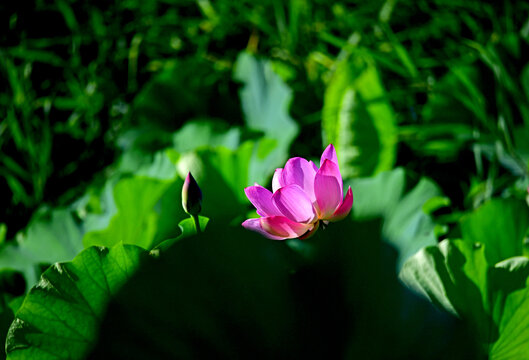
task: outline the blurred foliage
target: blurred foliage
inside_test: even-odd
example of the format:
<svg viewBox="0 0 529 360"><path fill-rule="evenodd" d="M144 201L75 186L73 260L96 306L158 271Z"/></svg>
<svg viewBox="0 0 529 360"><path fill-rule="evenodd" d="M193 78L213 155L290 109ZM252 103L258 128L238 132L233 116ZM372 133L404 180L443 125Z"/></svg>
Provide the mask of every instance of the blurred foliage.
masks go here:
<svg viewBox="0 0 529 360"><path fill-rule="evenodd" d="M342 175L346 178L372 175L382 171L392 169L395 161L397 136L393 109L389 103L372 59L360 56L356 58L346 59L338 64L326 91L322 113L323 143L333 143L340 156L340 166Z"/></svg>
<svg viewBox="0 0 529 360"><path fill-rule="evenodd" d="M389 170L395 161L419 173L430 173L453 199L455 207L476 206L504 189L503 183L513 181L512 174L527 176L529 109L529 67L525 60L529 37L528 4L516 2L401 1L345 2L328 3L295 0L285 3L272 0L262 2L158 1L94 2L37 0L0 4L3 28L0 34L0 73L4 83L0 91L1 194L11 204L2 209L0 220L8 224L8 239L24 226L32 212L43 202L63 206L83 193L88 183L105 167L112 163L120 148L116 141L124 129L140 128L148 145L158 150L169 144L168 131L176 130L189 119L199 117L221 118L233 125L243 125L241 109L237 101L238 84L229 76L242 49L270 57L270 66L289 83L294 95L290 112L301 127L300 138L320 138L319 121L323 107L325 142L351 141L342 161L356 165L349 175ZM381 85L352 73L360 92L354 98L364 104L347 110L340 109L338 83L348 83L343 67L359 66L359 59L368 59L366 74L380 77ZM293 143L292 152L306 157L319 151L319 141ZM351 138L344 130L331 134L344 121L367 135ZM451 168L462 176L446 177L445 165L457 158L463 161ZM354 117L342 115L336 126L333 120L340 111L354 111ZM243 105L243 109L257 110L265 116L267 110ZM327 99L324 109L324 90L329 84ZM399 126L397 133L389 126L396 122ZM260 71L248 69L255 77ZM346 65L352 58L357 65ZM359 120L371 115L373 120ZM398 151L394 148L398 134ZM244 66L241 59L238 74Z"/></svg>
<svg viewBox="0 0 529 360"><path fill-rule="evenodd" d="M518 2L434 0L319 1L133 0L114 2L68 0L27 0L0 3L0 197L4 200L0 213L0 324L2 337L15 317L7 345L13 359L27 351L48 351L55 331L67 331L97 345L94 358L103 350L130 349L129 355L142 356L141 344L163 356L233 355L234 348L249 352L263 344L263 353L322 354L331 348L336 358L365 354L366 349L376 349L373 358L410 358L411 348L417 358L472 358L474 335L483 356L516 358L515 326L516 308L526 311L526 256L529 167L529 4ZM256 182L267 187L275 168L283 165L290 155L314 159L330 141L336 146L345 183L353 188L355 203L348 225L333 225L307 241L268 242L236 229L245 218L255 216L242 189ZM119 269L107 258L121 249L154 256L137 276L131 270L109 293L91 293L91 270L112 278ZM192 224L180 207L181 185L190 170L205 194L200 222L218 233L194 235ZM394 276L402 268L400 278L438 306L461 318L471 331L450 332L451 322L403 289ZM42 310L55 312L49 296L56 296L77 316L53 324L37 317ZM143 329L142 341L96 335L101 322L108 335ZM80 357L91 349L61 345L62 358ZM95 313L90 330L77 327L89 307ZM330 317L304 319L304 312L318 314L320 302ZM180 334L182 341L166 348L168 335ZM189 328L201 335L199 343L190 340ZM300 335L284 344L279 334ZM107 302L115 312L103 320ZM187 286L191 291L181 298L177 289ZM421 322L410 317L416 312L428 320ZM151 297L158 290L167 298ZM87 258L97 252L100 262ZM154 330L146 319L159 323ZM247 287L263 298L253 298ZM133 279L119 292L129 275ZM320 339L321 329L331 330Z"/></svg>
<svg viewBox="0 0 529 360"><path fill-rule="evenodd" d="M364 220L380 217L384 219L382 233L384 239L398 250L397 268L399 271L405 260L423 247L437 243L437 235L434 222L431 215L423 208L431 201L440 198L441 194L436 184L426 178L421 178L417 184L411 184L402 168L398 168L390 172L384 172L374 177L353 179L345 183L355 190L356 195L354 200L353 217L358 220Z"/></svg>

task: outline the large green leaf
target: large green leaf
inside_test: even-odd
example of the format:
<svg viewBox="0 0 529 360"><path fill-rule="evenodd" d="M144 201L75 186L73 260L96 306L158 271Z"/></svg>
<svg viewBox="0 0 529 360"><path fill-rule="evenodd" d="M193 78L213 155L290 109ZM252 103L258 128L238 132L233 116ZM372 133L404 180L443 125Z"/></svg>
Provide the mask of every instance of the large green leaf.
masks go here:
<svg viewBox="0 0 529 360"><path fill-rule="evenodd" d="M181 191L181 182L177 178L176 169L173 162L170 160L165 151L160 151L153 154L146 153L135 148L132 140L121 139L124 149L124 153L120 159L115 173L105 182L104 186L100 187L95 186L89 190L86 194L73 205L76 209L78 214L83 222L83 227L86 232L100 231L108 228L111 220L118 212L114 191L117 183L124 178L146 178L158 180L160 185L165 187L167 182L172 182L167 192L174 191L173 187L180 185L179 191ZM173 194L162 197L162 201ZM183 210L179 212L183 215Z"/></svg>
<svg viewBox="0 0 529 360"><path fill-rule="evenodd" d="M382 171L389 170L393 167L396 155L397 136L394 112L387 98L376 68L372 60L367 55L352 57L339 62L325 93L322 122L323 139L324 144L333 143L339 155L340 166L342 174L345 178L361 176L368 176Z"/></svg>
<svg viewBox="0 0 529 360"><path fill-rule="evenodd" d="M99 197L99 213L90 213L84 216L86 233L83 239L84 246L103 246L110 247L118 243L131 244L150 249L158 243L166 239L177 236L179 232L177 222L186 216L181 207L180 195L183 182L177 175L176 167L165 151L159 152L151 156L139 153L137 158L129 152L129 159L125 155L120 164L119 173L107 181Z"/></svg>
<svg viewBox="0 0 529 360"><path fill-rule="evenodd" d="M421 293L437 305L467 321L482 346L483 353L494 359L513 359L529 352L529 321L527 315L529 311L529 259L524 256L524 237L529 226L529 212L526 205L521 201L496 198L461 220L462 240L445 240L438 245L425 248L408 260L404 265L400 274L401 279L410 287Z"/></svg>
<svg viewBox="0 0 529 360"><path fill-rule="evenodd" d="M14 319L14 314L18 309L22 303L25 296L24 295L13 298L8 297L4 294L1 294L2 300L1 298L2 303L0 306L0 339L2 339L2 343L5 345L5 340L7 336L8 331ZM0 350L0 359L5 359L6 357L5 346ZM4 291L6 289L1 289Z"/></svg>
<svg viewBox="0 0 529 360"><path fill-rule="evenodd" d="M159 219L159 215L155 208L155 206L170 187L174 181L157 179L140 176L122 178L114 187L113 191L117 212L111 219L108 227L102 230L94 230L86 233L83 239L83 243L85 247L94 246L105 246L110 247L119 243L128 244L133 244L148 249L153 248Z"/></svg>
<svg viewBox="0 0 529 360"><path fill-rule="evenodd" d="M180 130L173 134L173 148L179 152L191 151L201 147L212 147L223 146L233 150L237 149L237 148L240 143L241 129L237 127L228 127L228 125L218 121L215 122L210 120L194 120L186 123Z"/></svg>
<svg viewBox="0 0 529 360"><path fill-rule="evenodd" d="M423 294L438 306L457 315L467 321L481 345L483 353L494 359L518 359L521 354L527 354L529 350L529 296L528 278L529 272L529 259L522 257L510 258L492 266L485 259L486 246L468 243L462 240L445 240L438 246L426 247L406 262L400 274L401 279L410 287Z"/></svg>
<svg viewBox="0 0 529 360"><path fill-rule="evenodd" d="M160 250L165 251L175 243L187 237L197 234L197 230L195 220L191 217L189 217L179 222L178 226L181 231L180 235L175 238L168 239L159 244L153 251ZM209 218L202 216L198 216L199 222L200 232L204 232L206 228L209 221Z"/></svg>
<svg viewBox="0 0 529 360"><path fill-rule="evenodd" d="M243 229L212 222L203 234L181 240L139 271L112 301L101 329L100 341L91 358L128 358L185 359L208 358L222 359L243 358L261 359L278 358L333 358L405 359L416 358L439 359L443 358L462 359L474 358L471 346L461 347L467 339L457 324L405 291L396 279L394 271L395 256L388 246L380 241L380 224L378 220L354 224L348 219L318 231L306 244L314 247L316 256L310 260L301 258L281 241L272 241Z"/></svg>
<svg viewBox="0 0 529 360"><path fill-rule="evenodd" d="M462 236L466 241L482 243L486 245L486 254L487 259L490 264L495 264L510 257L529 254L523 242L529 227L529 207L522 201L511 199L493 199L476 210L461 219L460 223Z"/></svg>
<svg viewBox="0 0 529 360"><path fill-rule="evenodd" d="M529 289L528 285L529 267L529 259L519 256L497 263L491 277L492 289L498 289L498 298L493 312L495 321L499 324L499 338L489 350L490 358L494 360L501 359L522 359L529 351L529 303Z"/></svg>
<svg viewBox="0 0 529 360"><path fill-rule="evenodd" d="M258 141L249 166L252 181L257 182L259 178L267 178L267 174L272 174L274 169L283 165L287 159L289 147L298 134L299 127L289 114L289 108L292 98L292 91L279 75L275 73L271 62L267 60L260 60L246 52L239 54L235 67L235 79L244 83L244 86L240 92L240 96L246 124L249 129L262 131L265 137Z"/></svg>
<svg viewBox="0 0 529 360"><path fill-rule="evenodd" d="M176 174L176 170L173 163L170 160L165 151L159 151L152 154L141 151L132 146L131 148L125 150L125 151L119 162L117 170L118 174L141 176L163 180L174 180Z"/></svg>
<svg viewBox="0 0 529 360"><path fill-rule="evenodd" d="M266 136L277 140L283 147L288 144L294 139L298 132L298 126L290 116L288 110L292 97L292 92L279 75L274 72L271 62L266 60L260 60L246 52L239 54L235 68L235 78L245 84L240 93L242 107L244 112L246 125L251 129L263 131Z"/></svg>
<svg viewBox="0 0 529 360"><path fill-rule="evenodd" d="M81 229L76 223L70 211L66 209L57 209L48 213L42 212L37 214L31 222L25 232L18 233L14 242L4 244L0 252L0 269L11 269L19 271L23 273L28 285L31 286L35 283L40 272L38 268L39 264L49 264L61 261L67 261L73 259L83 248L81 239L83 234Z"/></svg>
<svg viewBox="0 0 529 360"><path fill-rule="evenodd" d="M125 282L137 269L142 259L148 255L141 248L128 245L119 245L110 249L94 247L84 250L71 262L57 263L44 272L39 283L30 290L23 303L15 315L15 319L9 330L6 343L6 351L9 359L83 359L96 342L99 325L103 319L107 304Z"/></svg>
<svg viewBox="0 0 529 360"><path fill-rule="evenodd" d="M479 339L487 343L497 337L497 331L490 317L490 307L487 294L487 264L484 253L485 247L481 245L474 246L461 240L444 240L437 246L430 246L423 249L408 260L404 265L400 273L400 277L409 287L426 296L429 300L453 314L466 319L471 322L473 330L479 333Z"/></svg>
<svg viewBox="0 0 529 360"><path fill-rule="evenodd" d="M383 172L374 177L353 179L344 183L353 189L354 196L353 215L357 220L384 217L383 235L385 239L399 251L399 259L397 265L399 269L406 259L425 246L436 244L437 242L434 232L435 225L431 217L423 211L423 206L428 200L441 195L439 188L430 180L423 178L410 191L406 191L406 176L402 167L389 172Z"/></svg>

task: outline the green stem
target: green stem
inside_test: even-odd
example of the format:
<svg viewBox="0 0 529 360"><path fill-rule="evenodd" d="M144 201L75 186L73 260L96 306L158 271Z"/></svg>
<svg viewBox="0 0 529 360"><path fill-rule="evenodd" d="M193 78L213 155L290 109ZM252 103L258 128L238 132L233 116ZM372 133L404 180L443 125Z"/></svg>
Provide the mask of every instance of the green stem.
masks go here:
<svg viewBox="0 0 529 360"><path fill-rule="evenodd" d="M197 215L192 215L192 217L194 221L197 234L201 233L200 225L199 220L199 216Z"/></svg>

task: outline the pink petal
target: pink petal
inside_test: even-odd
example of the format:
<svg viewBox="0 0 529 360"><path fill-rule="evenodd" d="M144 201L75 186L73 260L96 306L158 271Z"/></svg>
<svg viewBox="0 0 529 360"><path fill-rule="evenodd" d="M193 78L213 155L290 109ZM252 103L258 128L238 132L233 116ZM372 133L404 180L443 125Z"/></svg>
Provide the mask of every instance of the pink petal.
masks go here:
<svg viewBox="0 0 529 360"><path fill-rule="evenodd" d="M273 236L284 238L295 238L299 237L303 235L313 227L313 224L303 224L295 222L283 216L274 216L270 217L261 218L261 223L262 229Z"/></svg>
<svg viewBox="0 0 529 360"><path fill-rule="evenodd" d="M345 197L343 201L340 205L336 210L333 215L329 220L332 221L338 221L343 219L348 215L351 210L353 203L353 195L351 187L349 186L348 190Z"/></svg>
<svg viewBox="0 0 529 360"><path fill-rule="evenodd" d="M309 198L305 192L296 184L288 185L281 188L274 193L272 197L272 201L283 215L295 222L301 223L311 221L315 216L311 200Z"/></svg>
<svg viewBox="0 0 529 360"><path fill-rule="evenodd" d="M254 185L244 189L246 195L252 204L256 207L257 213L261 216L268 216L281 215L280 211L277 208L272 201L272 193L267 189L263 187L258 185Z"/></svg>
<svg viewBox="0 0 529 360"><path fill-rule="evenodd" d="M324 165L323 164L325 160L329 160L336 164L338 167L339 165L335 149L333 145L329 144L322 154L320 161L320 167Z"/></svg>
<svg viewBox="0 0 529 360"><path fill-rule="evenodd" d="M315 201L314 188L314 178L316 174L315 165L310 161L299 157L295 157L288 160L282 172L282 181L284 186L295 184L301 187L301 188L310 198L311 202Z"/></svg>
<svg viewBox="0 0 529 360"><path fill-rule="evenodd" d="M321 219L328 219L332 217L334 212L341 203L343 198L342 179L337 164L327 159L322 162L323 163L315 178L314 186L316 198L319 209Z"/></svg>
<svg viewBox="0 0 529 360"><path fill-rule="evenodd" d="M286 237L282 237L271 234L267 232L262 228L261 223L261 219L259 218L257 219L248 219L242 223L242 226L249 230L256 232L270 239L277 240L284 240L285 238Z"/></svg>
<svg viewBox="0 0 529 360"><path fill-rule="evenodd" d="M282 182L282 175L283 169L281 168L279 168L275 170L272 181L272 188L273 192L275 192L284 185Z"/></svg>

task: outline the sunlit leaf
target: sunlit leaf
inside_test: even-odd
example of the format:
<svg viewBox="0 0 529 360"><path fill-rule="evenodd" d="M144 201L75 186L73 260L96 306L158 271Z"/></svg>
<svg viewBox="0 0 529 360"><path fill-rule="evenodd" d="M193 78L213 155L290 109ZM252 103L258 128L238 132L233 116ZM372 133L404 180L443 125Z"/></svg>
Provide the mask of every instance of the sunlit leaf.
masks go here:
<svg viewBox="0 0 529 360"><path fill-rule="evenodd" d="M92 247L82 251L72 262L58 263L49 268L42 276L38 284L31 289L15 316L7 337L6 350L9 359L81 359L85 357L97 340L98 329L104 315L108 301L137 269L142 258L147 257L146 253L138 247L128 245L124 246L118 245L111 249Z"/></svg>
<svg viewBox="0 0 529 360"><path fill-rule="evenodd" d="M277 140L282 145L289 144L298 133L298 126L288 113L289 106L292 99L292 92L279 75L274 72L271 62L264 60L260 60L248 53L244 52L239 55L236 65L235 78L245 84L244 88L241 91L240 95L246 123L249 128L263 131L266 136Z"/></svg>
<svg viewBox="0 0 529 360"><path fill-rule="evenodd" d="M356 176L367 176L391 169L395 161L397 136L394 112L388 100L377 70L372 60L366 57L358 56L339 62L325 93L322 122L323 144L333 143L338 153L342 175L346 178Z"/></svg>
<svg viewBox="0 0 529 360"><path fill-rule="evenodd" d="M244 83L244 86L240 92L240 97L246 125L249 129L261 131L266 136L257 142L257 148L252 155L252 160L249 166L253 181L257 182L264 177L266 179L268 174L272 174L274 169L281 166L286 162L290 145L299 133L299 127L289 114L289 109L292 98L292 91L279 75L275 73L271 62L267 60L261 60L246 52L242 52L239 56L235 65L235 79Z"/></svg>
<svg viewBox="0 0 529 360"><path fill-rule="evenodd" d="M233 150L235 150L239 144L241 132L240 128L234 127L229 128L226 124L205 120L198 120L196 121L188 122L177 132L173 136L173 147L179 152L191 151L201 147L209 146L212 147L223 146Z"/></svg>
<svg viewBox="0 0 529 360"><path fill-rule="evenodd" d="M139 176L124 178L117 182L113 190L115 205L116 203L117 212L111 219L107 228L88 232L84 235L83 241L84 247L95 246L93 245L111 247L119 243L136 245L150 250L154 245L154 241L157 230L157 224L159 220L159 214L155 210L155 206L173 183L169 180L163 180Z"/></svg>
<svg viewBox="0 0 529 360"><path fill-rule="evenodd" d="M441 195L438 186L429 179L422 178L414 188L406 193L406 177L403 168L398 168L392 171L381 173L375 177L354 179L345 183L353 189L354 198L353 213L354 219L366 219L378 217L384 217L383 235L385 239L399 250L399 258L397 265L399 269L406 259L425 246L436 244L437 240L434 232L435 224L429 215L424 212L423 206L431 199Z"/></svg>
<svg viewBox="0 0 529 360"><path fill-rule="evenodd" d="M181 232L179 236L175 238L168 239L159 244L156 248L164 251L171 247L175 243L183 239L197 234L197 231L194 219L190 217L179 222L178 226ZM206 228L209 221L209 218L202 216L198 216L200 229L201 232L205 231Z"/></svg>
<svg viewBox="0 0 529 360"><path fill-rule="evenodd" d="M524 202L512 199L493 199L476 210L461 219L461 230L462 236L465 241L476 243L483 243L486 247L485 254L489 263L494 264L511 257L522 255L529 255L529 251L523 243L526 233L529 228L529 207Z"/></svg>
<svg viewBox="0 0 529 360"><path fill-rule="evenodd" d="M73 259L83 248L81 239L83 234L81 228L76 224L70 211L66 209L58 209L46 214L42 213L36 215L25 232L20 232L17 236L15 242L5 244L0 254L0 269L11 269L19 271L23 273L28 285L31 286L36 282L39 272L38 265L43 264L49 264L61 261L67 261Z"/></svg>
<svg viewBox="0 0 529 360"><path fill-rule="evenodd" d="M523 201L499 199L490 202L461 219L461 233L463 238L459 240L445 240L438 245L425 248L409 259L404 265L400 274L401 279L411 288L422 294L438 306L458 316L467 322L481 345L483 353L491 359L513 359L529 352L529 321L527 315L529 308L528 293L529 259L521 255L525 252L523 248L524 237L529 225L529 211Z"/></svg>

